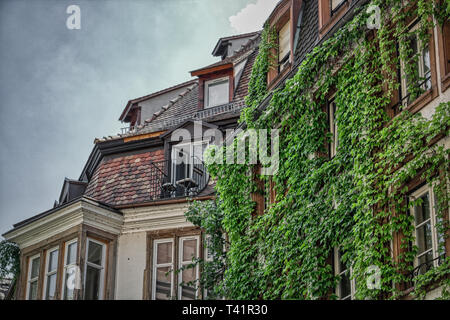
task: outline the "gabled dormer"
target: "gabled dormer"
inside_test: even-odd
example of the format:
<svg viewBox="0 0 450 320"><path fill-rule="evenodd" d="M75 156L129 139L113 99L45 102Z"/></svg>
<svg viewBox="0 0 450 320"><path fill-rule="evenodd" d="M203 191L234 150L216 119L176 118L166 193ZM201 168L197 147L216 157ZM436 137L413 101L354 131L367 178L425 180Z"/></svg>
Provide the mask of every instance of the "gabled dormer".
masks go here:
<svg viewBox="0 0 450 320"><path fill-rule="evenodd" d="M258 36L260 32L252 32L248 33L220 38L217 43L212 53L213 56L220 56L223 60L228 57L230 57L237 53L249 40L254 38Z"/></svg>

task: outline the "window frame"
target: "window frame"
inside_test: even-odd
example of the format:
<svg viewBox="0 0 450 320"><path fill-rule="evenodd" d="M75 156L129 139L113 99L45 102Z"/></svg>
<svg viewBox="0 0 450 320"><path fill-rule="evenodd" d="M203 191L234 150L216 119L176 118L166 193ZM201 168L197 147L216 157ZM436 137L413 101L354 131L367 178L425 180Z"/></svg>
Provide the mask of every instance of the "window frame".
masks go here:
<svg viewBox="0 0 450 320"><path fill-rule="evenodd" d="M205 80L204 87L204 92L205 98L204 109L207 109L227 104L230 102L230 77L228 76L224 76L226 77L222 77L206 81ZM209 87L213 85L216 85L223 82L227 82L227 88L226 97L227 95L226 101L228 101L224 103L220 103L216 105L210 105L209 92Z"/></svg>
<svg viewBox="0 0 450 320"><path fill-rule="evenodd" d="M336 118L337 106L335 101L336 95L336 93L331 96L331 97L327 99L327 111L328 119L329 131L332 135L332 140L329 144L328 147L329 155L330 159L331 159L336 156L338 147L339 146L338 131L338 127Z"/></svg>
<svg viewBox="0 0 450 320"><path fill-rule="evenodd" d="M416 205L409 207L409 214L413 216L414 222L414 241L417 248L420 248L418 243L417 230L429 222L430 224L432 245L431 249L428 249L421 253L417 253L414 259L414 269L418 268L423 264L419 264L419 258L425 255L431 251L432 253L432 266L430 266L430 269L439 266L439 257L441 256L439 253L439 248L438 231L436 228L437 217L435 207L436 202L435 198L434 187L426 184L413 191L408 197L409 201L414 201L420 198L426 194L428 194L429 200L429 204L430 216L427 220L422 222L418 224L416 222L415 211Z"/></svg>
<svg viewBox="0 0 450 320"><path fill-rule="evenodd" d="M87 267L89 266L101 271L100 272L100 283L99 287L98 300L103 300L104 296L105 283L106 271L106 258L107 244L101 241L94 239L90 237L86 237L86 248L84 268L83 294L83 300L86 296ZM89 246L90 241L94 243L98 244L102 246L102 265L98 265L94 263L88 262Z"/></svg>
<svg viewBox="0 0 450 320"><path fill-rule="evenodd" d="M187 240L196 240L196 247L197 255L195 258L199 259L200 255L200 235L192 235L190 236L183 236L179 237L178 242L178 269L182 268L183 266L188 265L192 263L192 259L188 261L183 261L183 251L184 247L183 242ZM178 288L177 297L180 301L182 298L182 285L181 287L182 279L182 272L179 272L178 277ZM198 299L199 295L199 289L198 282L200 275L199 265L195 266L196 272L197 285L195 289L195 299Z"/></svg>
<svg viewBox="0 0 450 320"><path fill-rule="evenodd" d="M187 165L189 166L189 172L185 174L187 178L193 179L194 167L194 163L189 159L193 159L194 156L195 146L202 145L200 146L206 145L205 151L208 147L210 143L206 140L196 140L198 141L193 141L180 143L172 145L171 150L171 166L170 164L171 171L171 175L170 179L172 184L176 186L176 169L177 163L176 159L177 157L177 152L182 152L178 150L183 148L183 153L186 153L184 147L189 145L189 157ZM203 148L202 151L202 157L199 161L203 162Z"/></svg>
<svg viewBox="0 0 450 320"><path fill-rule="evenodd" d="M419 28L420 22L416 19L408 26L408 30L409 36L414 36L417 43L417 52L413 55L419 54L418 58L419 70L419 78L425 78L425 81L422 80L418 83L412 85L419 87L425 86L423 87L424 92L413 100L408 102L409 98L408 88L405 69L405 64L406 62L399 58L400 64L400 68L399 73L400 79L399 84L400 82L399 93L400 99L399 103L405 108L406 108L414 104L417 99L423 94L431 90L433 86L432 77L432 54L429 41L426 45L426 48L428 48L429 66L428 77L424 70L424 65L423 59L424 57L422 47L422 41L417 34L413 33L415 31Z"/></svg>
<svg viewBox="0 0 450 320"><path fill-rule="evenodd" d="M152 249L153 254L152 257L152 284L151 289L152 295L152 300L156 300L156 282L157 278L156 276L156 272L158 268L168 267L171 269L170 274L171 280L170 291L170 295L169 300L173 299L174 287L174 274L175 252L175 238L162 238L153 240ZM157 245L161 243L171 243L172 247L172 252L171 263L157 264Z"/></svg>
<svg viewBox="0 0 450 320"><path fill-rule="evenodd" d="M339 276L340 278L338 283L336 287L335 288L335 293L339 300L354 300L356 291L356 280L352 278L353 273L352 266L345 266L348 268L344 270L340 270L341 261L340 260L340 249L336 246L333 251L333 268L334 276ZM344 296L346 297L341 297L340 288L340 281L342 281L341 275L345 273L346 272L348 272L348 275L350 283L350 295Z"/></svg>
<svg viewBox="0 0 450 320"><path fill-rule="evenodd" d="M37 300L39 296L39 283L41 268L41 256L39 252L38 254L28 257L27 283L26 292L26 300L33 300L35 299L30 299L30 289L31 283L32 283L36 282L37 284L36 295L37 293L36 300ZM39 259L38 269L37 276L33 278L31 278L32 266L32 262L37 259Z"/></svg>
<svg viewBox="0 0 450 320"><path fill-rule="evenodd" d="M279 74L283 73L285 69L289 68L289 64L291 60L291 22L290 18L284 23L283 23L277 32L277 37L278 49L277 54L278 70L278 74ZM282 58L281 53L281 31L287 27L288 31L288 52Z"/></svg>
<svg viewBox="0 0 450 320"><path fill-rule="evenodd" d="M53 298L54 299L50 299L47 295L47 289L49 276L56 275L56 283L57 285L59 268L60 254L59 246L57 246L47 250L45 257L45 270L43 286L43 300L54 300L57 296L57 291L58 293L57 287L55 287L55 294ZM49 271L48 269L49 267L50 258L50 254L54 252L57 251L56 262L56 269Z"/></svg>
<svg viewBox="0 0 450 320"><path fill-rule="evenodd" d="M66 300L65 296L66 294L66 283L67 279L66 277L67 273L67 269L78 266L77 265L78 257L78 251L79 245L78 238L77 238L64 242L64 264L62 270L63 273L62 278L61 296L61 300ZM75 261L73 263L67 264L67 261L68 247L75 243L77 244ZM71 299L66 299L69 300L73 300Z"/></svg>

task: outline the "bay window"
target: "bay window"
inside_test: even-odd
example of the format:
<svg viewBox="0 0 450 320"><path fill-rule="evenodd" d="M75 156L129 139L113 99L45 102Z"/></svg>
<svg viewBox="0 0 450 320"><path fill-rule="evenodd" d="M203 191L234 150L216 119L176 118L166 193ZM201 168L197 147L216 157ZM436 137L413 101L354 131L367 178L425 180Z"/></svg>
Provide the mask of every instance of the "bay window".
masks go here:
<svg viewBox="0 0 450 320"><path fill-rule="evenodd" d="M85 274L84 295L84 300L99 300L103 299L103 295L105 272L105 244L96 240L88 238L86 246L87 250L86 251Z"/></svg>
<svg viewBox="0 0 450 320"><path fill-rule="evenodd" d="M216 79L205 82L205 108L209 108L229 103L229 80L227 76L222 78Z"/></svg>
<svg viewBox="0 0 450 320"><path fill-rule="evenodd" d="M38 284L40 269L40 256L39 254L29 258L28 268L27 287L27 295L26 293L27 300L36 300L38 296Z"/></svg>
<svg viewBox="0 0 450 320"><path fill-rule="evenodd" d="M46 260L45 272L44 289L44 299L52 300L55 299L56 293L57 272L58 270L58 262L59 248L54 248L47 251Z"/></svg>
<svg viewBox="0 0 450 320"><path fill-rule="evenodd" d="M418 251L415 261L415 269L417 273L422 274L439 265L441 255L440 248L444 241L444 235L439 233L435 225L441 220L437 217L436 210L436 197L431 187L427 185L414 192L410 197L410 201L414 201L414 205L411 209L411 213L414 218L415 226L415 232L416 244Z"/></svg>

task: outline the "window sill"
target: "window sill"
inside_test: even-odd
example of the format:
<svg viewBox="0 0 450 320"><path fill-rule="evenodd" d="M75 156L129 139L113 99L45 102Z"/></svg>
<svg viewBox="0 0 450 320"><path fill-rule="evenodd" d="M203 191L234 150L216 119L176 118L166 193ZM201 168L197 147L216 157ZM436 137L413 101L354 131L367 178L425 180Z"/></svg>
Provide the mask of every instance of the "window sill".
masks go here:
<svg viewBox="0 0 450 320"><path fill-rule="evenodd" d="M274 88L277 84L291 69L292 64L289 61L289 63L285 69L279 73L272 79L271 78L268 82L267 90L270 91Z"/></svg>

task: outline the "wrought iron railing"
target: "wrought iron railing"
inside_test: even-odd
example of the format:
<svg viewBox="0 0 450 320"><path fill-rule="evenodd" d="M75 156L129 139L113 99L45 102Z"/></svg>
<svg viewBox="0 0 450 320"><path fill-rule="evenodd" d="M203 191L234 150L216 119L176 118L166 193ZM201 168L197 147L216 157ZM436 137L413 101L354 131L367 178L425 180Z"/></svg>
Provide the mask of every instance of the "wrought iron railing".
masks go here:
<svg viewBox="0 0 450 320"><path fill-rule="evenodd" d="M196 157L193 157L186 163L175 164L168 160L151 162L150 169L150 197L155 200L177 197L195 196L205 189L209 181L209 176L206 170L205 164Z"/></svg>
<svg viewBox="0 0 450 320"><path fill-rule="evenodd" d="M409 278L412 280L419 275L425 273L435 266L435 264L436 260L438 265L442 264L445 258L445 254L443 254L433 259L420 264L416 267L413 270L409 275Z"/></svg>

